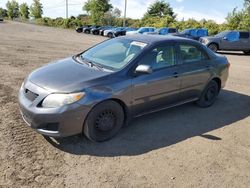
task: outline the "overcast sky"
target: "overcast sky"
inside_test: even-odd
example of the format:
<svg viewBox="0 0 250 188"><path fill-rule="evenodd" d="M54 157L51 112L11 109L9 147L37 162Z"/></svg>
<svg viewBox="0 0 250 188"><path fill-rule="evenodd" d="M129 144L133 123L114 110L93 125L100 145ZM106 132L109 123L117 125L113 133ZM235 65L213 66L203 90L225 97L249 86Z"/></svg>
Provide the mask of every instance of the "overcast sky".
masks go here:
<svg viewBox="0 0 250 188"><path fill-rule="evenodd" d="M243 0L167 0L173 8L179 20L183 19L194 18L197 20L206 19L210 19L214 20L218 23L224 22L228 12L232 11L234 7L242 8L243 4ZM65 17L65 0L40 0L44 8L44 16L53 17L51 18L60 17ZM127 11L127 16L131 18L141 18L146 11L148 6L156 0L128 0ZM83 5L86 0L68 0L69 4L69 15L76 16L83 13L82 8ZM124 9L124 0L111 0L112 5L118 8L123 11ZM32 2L32 0L16 0L20 3L26 2L29 6ZM0 0L0 7L5 7L7 0Z"/></svg>

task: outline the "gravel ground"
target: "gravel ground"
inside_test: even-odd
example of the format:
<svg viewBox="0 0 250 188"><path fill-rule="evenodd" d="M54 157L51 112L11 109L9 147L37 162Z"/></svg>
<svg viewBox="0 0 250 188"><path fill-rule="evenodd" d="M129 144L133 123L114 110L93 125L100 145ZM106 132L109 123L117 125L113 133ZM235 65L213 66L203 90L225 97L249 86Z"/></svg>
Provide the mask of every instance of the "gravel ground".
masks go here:
<svg viewBox="0 0 250 188"><path fill-rule="evenodd" d="M103 187L228 187L249 187L250 183L250 71L250 56L246 56L241 53L225 53L231 63L229 80L214 106L206 109L199 108L192 104L188 104L139 118L134 120L127 126L112 140L102 143L93 143L80 136L76 136L60 139L47 139L28 128L21 118L17 102L17 94L24 77L33 70L51 61L73 55L103 40L103 37L89 36L82 34L78 34L73 31L12 22L0 23L0 137L0 187Z"/></svg>

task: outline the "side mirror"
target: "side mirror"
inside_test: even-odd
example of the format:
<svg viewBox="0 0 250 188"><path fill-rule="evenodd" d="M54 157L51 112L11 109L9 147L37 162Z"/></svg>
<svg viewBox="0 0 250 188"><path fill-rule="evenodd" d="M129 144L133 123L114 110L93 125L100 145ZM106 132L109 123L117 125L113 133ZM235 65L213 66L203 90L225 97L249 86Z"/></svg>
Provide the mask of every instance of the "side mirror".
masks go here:
<svg viewBox="0 0 250 188"><path fill-rule="evenodd" d="M152 68L148 65L145 65L141 64L143 65L138 65L135 70L135 74L136 73L151 74L153 72Z"/></svg>
<svg viewBox="0 0 250 188"><path fill-rule="evenodd" d="M228 40L228 38L227 37L223 37L223 40Z"/></svg>

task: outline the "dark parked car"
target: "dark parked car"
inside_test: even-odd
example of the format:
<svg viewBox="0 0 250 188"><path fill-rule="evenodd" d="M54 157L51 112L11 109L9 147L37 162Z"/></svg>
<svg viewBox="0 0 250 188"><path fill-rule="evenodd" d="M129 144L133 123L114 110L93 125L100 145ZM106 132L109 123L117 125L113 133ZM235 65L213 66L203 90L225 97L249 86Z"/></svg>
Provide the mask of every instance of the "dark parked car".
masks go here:
<svg viewBox="0 0 250 188"><path fill-rule="evenodd" d="M149 34L153 34L164 35L175 33L179 32L178 31L178 29L174 28L170 28L164 27L166 28L160 28L155 30L157 31L153 32L149 32L143 33L147 35Z"/></svg>
<svg viewBox="0 0 250 188"><path fill-rule="evenodd" d="M19 92L19 102L21 111L25 122L39 133L49 136L66 136L83 133L90 139L96 141L104 141L114 136L120 129L125 124L133 117L136 117L171 107L194 101L201 107L209 107L214 103L220 91L225 85L228 75L229 64L226 57L216 54L206 47L198 42L191 40L178 37L170 37L155 35L135 35L116 38L101 43L78 55L61 60L47 65L35 71L28 76L23 83Z"/></svg>
<svg viewBox="0 0 250 188"><path fill-rule="evenodd" d="M101 30L105 30L113 28L112 26L104 26L100 27L91 29L91 33L95 35L99 35Z"/></svg>
<svg viewBox="0 0 250 188"><path fill-rule="evenodd" d="M124 36L127 34L125 33L131 31L135 31L138 29L134 28L128 28L130 27L126 28L120 29L114 31L114 33L113 33L115 37Z"/></svg>
<svg viewBox="0 0 250 188"><path fill-rule="evenodd" d="M224 31L214 36L208 37L202 37L200 40L201 44L202 43L211 49L212 51L217 52L218 50L237 51L242 51L246 54L250 54L250 32L246 31Z"/></svg>
<svg viewBox="0 0 250 188"><path fill-rule="evenodd" d="M3 22L5 20L2 18L0 18L0 22Z"/></svg>
<svg viewBox="0 0 250 188"><path fill-rule="evenodd" d="M201 36L202 37L208 36L208 30L206 29L187 29L179 33L173 35L176 36L192 39L195 40L199 40Z"/></svg>
<svg viewBox="0 0 250 188"><path fill-rule="evenodd" d="M81 26L76 28L76 32L81 33L82 33L84 28L91 27L91 25L87 25L85 26Z"/></svg>
<svg viewBox="0 0 250 188"><path fill-rule="evenodd" d="M102 26L90 26L92 27L87 27L83 29L83 32L87 34L90 34L92 29L95 29L100 27Z"/></svg>

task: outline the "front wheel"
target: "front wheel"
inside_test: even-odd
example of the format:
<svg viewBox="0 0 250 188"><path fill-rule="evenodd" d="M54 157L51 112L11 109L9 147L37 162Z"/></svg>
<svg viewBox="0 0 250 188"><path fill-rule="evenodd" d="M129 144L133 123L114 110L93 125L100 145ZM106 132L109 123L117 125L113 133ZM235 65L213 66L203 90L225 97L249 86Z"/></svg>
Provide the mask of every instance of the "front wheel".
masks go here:
<svg viewBox="0 0 250 188"><path fill-rule="evenodd" d="M250 50L248 51L242 51L245 53L243 54L250 55Z"/></svg>
<svg viewBox="0 0 250 188"><path fill-rule="evenodd" d="M86 137L93 141L100 142L105 141L110 139L114 136L116 135L123 125L124 121L124 113L123 109L117 102L113 101L106 101L99 104L93 108L87 117L87 118L84 124L84 128L83 130Z"/></svg>
<svg viewBox="0 0 250 188"><path fill-rule="evenodd" d="M114 37L112 33L108 33L108 35L106 35L110 38L113 38Z"/></svg>
<svg viewBox="0 0 250 188"><path fill-rule="evenodd" d="M203 108L209 107L209 106L213 105L219 93L219 87L216 81L212 80L213 81L210 81L202 93L199 99L199 100L195 103L199 106Z"/></svg>
<svg viewBox="0 0 250 188"><path fill-rule="evenodd" d="M218 50L218 46L215 44L211 44L207 47L210 49L214 52L216 53Z"/></svg>

